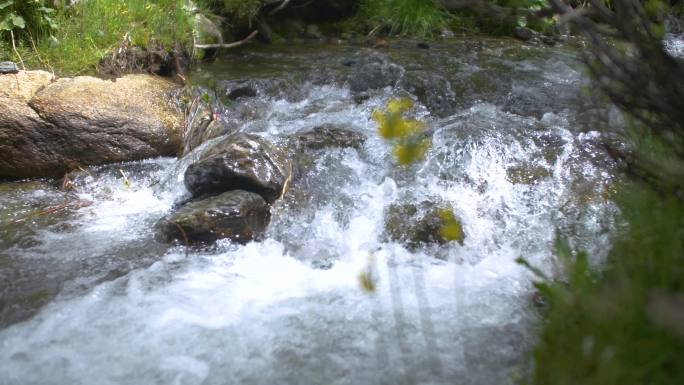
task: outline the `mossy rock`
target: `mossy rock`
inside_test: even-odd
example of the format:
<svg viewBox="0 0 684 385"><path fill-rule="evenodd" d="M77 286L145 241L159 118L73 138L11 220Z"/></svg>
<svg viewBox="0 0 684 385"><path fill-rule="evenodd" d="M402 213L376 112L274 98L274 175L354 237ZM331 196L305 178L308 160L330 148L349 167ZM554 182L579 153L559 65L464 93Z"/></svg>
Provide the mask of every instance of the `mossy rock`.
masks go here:
<svg viewBox="0 0 684 385"><path fill-rule="evenodd" d="M454 213L452 208L447 205L441 206L425 201L418 204L391 204L385 212L385 239L402 243L410 249L414 250L422 246L433 244L443 245L453 241L464 244L465 236L461 221Z"/></svg>

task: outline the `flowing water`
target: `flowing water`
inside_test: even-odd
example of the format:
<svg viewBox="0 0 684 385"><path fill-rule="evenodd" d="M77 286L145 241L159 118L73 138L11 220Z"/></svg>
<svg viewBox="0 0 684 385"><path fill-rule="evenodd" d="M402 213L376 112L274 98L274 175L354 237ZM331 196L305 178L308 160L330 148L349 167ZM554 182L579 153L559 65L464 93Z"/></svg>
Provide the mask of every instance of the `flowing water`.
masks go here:
<svg viewBox="0 0 684 385"><path fill-rule="evenodd" d="M287 135L322 124L333 124L365 134L368 139L361 148L331 148L313 152L310 165L289 192L272 207L272 221L263 240L241 246L222 241L208 248L187 250L181 245L169 248L154 241L153 224L188 196L181 179L188 160L158 159L88 169L74 177L75 190L65 193L55 181L25 181L0 183L0 385L57 384L513 384L525 374L539 316L530 273L514 261L520 256L551 274L558 274L552 248L556 232L568 238L575 248L587 250L594 264L601 263L616 227L616 207L606 198L614 182L609 159L599 145L600 116L608 111L582 93L587 81L572 49L528 46L509 40L457 40L418 50L412 42L398 43L387 50L390 60L403 66L405 77L418 70L442 75L455 100L447 113L436 114L419 104L416 114L426 122L433 143L424 160L406 169L394 165L390 145L379 138L370 114L402 91L390 86L357 99L343 80L349 68L342 63L357 57L358 47L339 45L289 47L236 51L196 70L194 82L210 85L220 79L286 79L286 86L255 98L229 103L221 114L226 124L282 144ZM423 201L448 202L463 222L466 242L410 249L384 238L384 214L390 204ZM370 271L377 281L374 293L362 290L358 275ZM122 170L131 183L123 183Z"/></svg>

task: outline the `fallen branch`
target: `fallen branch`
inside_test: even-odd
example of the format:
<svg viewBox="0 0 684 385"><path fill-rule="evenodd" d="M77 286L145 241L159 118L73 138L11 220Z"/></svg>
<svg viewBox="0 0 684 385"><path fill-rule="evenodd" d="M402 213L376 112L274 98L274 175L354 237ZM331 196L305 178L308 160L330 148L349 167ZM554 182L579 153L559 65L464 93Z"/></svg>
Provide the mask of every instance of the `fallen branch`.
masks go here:
<svg viewBox="0 0 684 385"><path fill-rule="evenodd" d="M250 35L248 35L245 39L231 43L225 44L199 44L195 45L195 48L205 49L214 48L232 48L240 46L248 42L252 39L258 34L258 30L254 30Z"/></svg>
<svg viewBox="0 0 684 385"><path fill-rule="evenodd" d="M278 7L274 8L269 14L269 16L272 16L286 7L290 1L291 0L283 0Z"/></svg>

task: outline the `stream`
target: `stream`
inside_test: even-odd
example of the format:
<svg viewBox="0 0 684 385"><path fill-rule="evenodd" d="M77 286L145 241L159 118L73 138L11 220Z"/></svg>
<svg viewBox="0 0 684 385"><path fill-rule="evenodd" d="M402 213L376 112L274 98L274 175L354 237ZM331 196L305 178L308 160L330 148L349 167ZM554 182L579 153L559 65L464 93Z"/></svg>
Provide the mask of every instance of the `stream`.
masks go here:
<svg viewBox="0 0 684 385"><path fill-rule="evenodd" d="M182 180L190 159L164 158L89 168L73 177L74 190L65 194L58 181L36 180L0 183L0 385L59 384L515 384L531 369L531 353L542 308L531 282L536 278L515 260L520 257L554 277L561 277L552 247L558 232L576 249L587 251L594 266L601 264L619 227L617 206L607 198L615 181L613 162L601 147L599 131L605 124L619 124L617 113L586 94L589 83L575 50L567 46L536 46L505 39L470 38L431 43L427 50L410 41L393 42L383 55L402 68L401 79L439 75L434 86L410 94L394 85L359 94L350 89L349 69L370 51L344 44L276 46L235 50L195 69L190 82L217 90L223 80L260 79L267 85L256 96L226 102L219 113L226 126L284 145L286 137L316 126L331 125L361 133L367 138L360 148L326 148L311 152L308 167L284 197L271 207L272 219L263 239L242 246L223 240L204 248L160 244L154 237L154 224L189 196ZM409 248L384 236L385 212L391 205L425 201L448 203L462 222L466 241ZM371 114L392 98L406 95L417 101L416 116L425 122L433 143L422 161L405 168L395 164L391 146L379 136ZM359 274L372 271L376 289L368 293L359 284Z"/></svg>

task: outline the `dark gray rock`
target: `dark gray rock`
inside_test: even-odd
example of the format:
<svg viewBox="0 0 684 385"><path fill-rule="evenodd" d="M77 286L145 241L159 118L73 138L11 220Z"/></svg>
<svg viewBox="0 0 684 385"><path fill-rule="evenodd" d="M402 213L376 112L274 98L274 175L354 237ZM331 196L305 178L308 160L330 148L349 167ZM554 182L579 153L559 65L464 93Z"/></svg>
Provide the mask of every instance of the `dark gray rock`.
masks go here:
<svg viewBox="0 0 684 385"><path fill-rule="evenodd" d="M260 195L242 190L227 191L215 197L189 203L158 222L156 226L158 239L167 242L175 240L183 242L187 240L190 244L207 243L226 238L238 243L244 244L259 237L264 231L270 220L269 206Z"/></svg>
<svg viewBox="0 0 684 385"><path fill-rule="evenodd" d="M518 39L523 41L527 41L533 38L535 34L534 33L533 31L527 28L522 27L518 27L514 29L513 33L514 37Z"/></svg>
<svg viewBox="0 0 684 385"><path fill-rule="evenodd" d="M189 166L185 173L185 185L194 196L211 195L238 189L254 192L262 196L267 202L272 203L281 196L290 179L292 170L291 163L281 151L263 139L257 136L244 134L233 134L225 137L205 150L197 161Z"/></svg>
<svg viewBox="0 0 684 385"><path fill-rule="evenodd" d="M360 92L382 88L396 85L405 70L400 66L389 62L386 56L378 52L372 52L362 56L356 64L352 66L352 70L347 79L350 89L354 92Z"/></svg>
<svg viewBox="0 0 684 385"><path fill-rule="evenodd" d="M441 75L435 74L428 71L411 71L406 73L401 82L402 88L416 96L420 102L424 105L434 114L440 117L444 117L453 114L457 106L456 96L449 81Z"/></svg>
<svg viewBox="0 0 684 385"><path fill-rule="evenodd" d="M0 74L14 74L19 72L19 68L17 67L16 63L8 61L4 62L0 62Z"/></svg>

